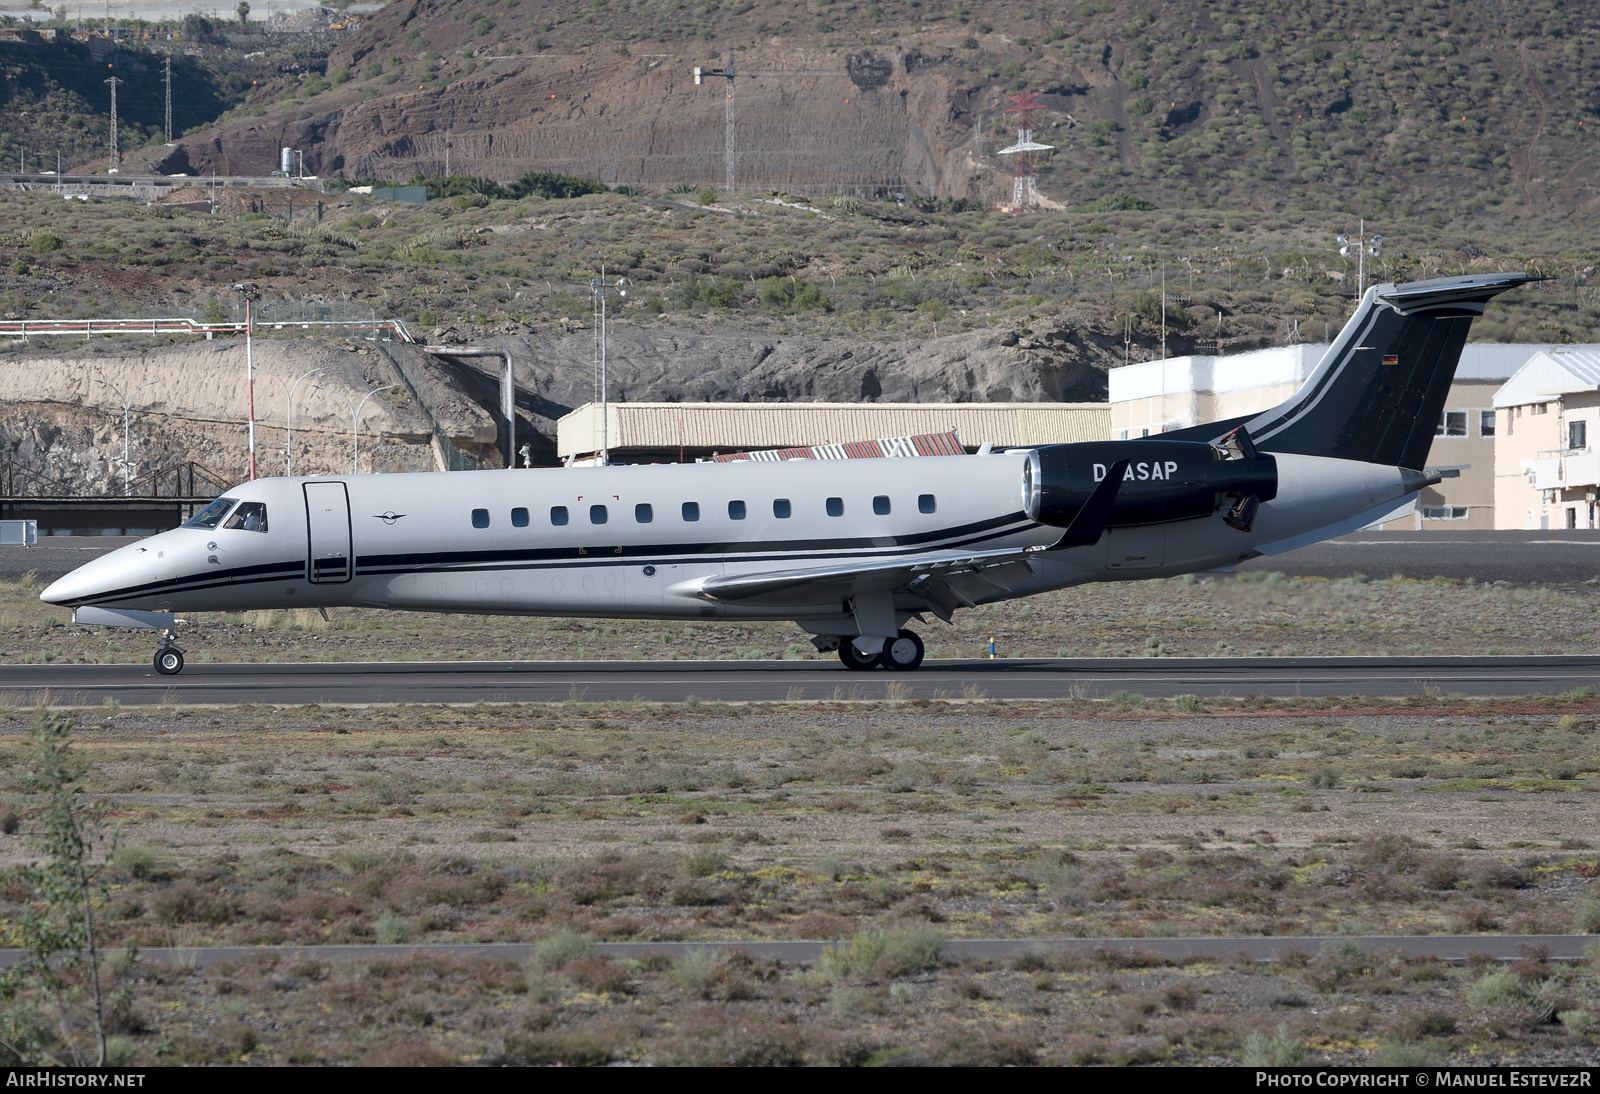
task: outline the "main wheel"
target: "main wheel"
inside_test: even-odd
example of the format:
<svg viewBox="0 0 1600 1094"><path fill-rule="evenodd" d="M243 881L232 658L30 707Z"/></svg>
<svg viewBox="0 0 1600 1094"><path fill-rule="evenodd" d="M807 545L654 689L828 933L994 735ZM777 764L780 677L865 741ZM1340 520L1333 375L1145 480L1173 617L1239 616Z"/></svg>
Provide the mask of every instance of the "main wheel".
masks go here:
<svg viewBox="0 0 1600 1094"><path fill-rule="evenodd" d="M154 656L153 663L157 672L163 675L175 675L183 669L184 659L181 652L173 648L163 648L157 650Z"/></svg>
<svg viewBox="0 0 1600 1094"><path fill-rule="evenodd" d="M879 660L878 655L868 656L862 655L856 648L852 640L847 636L841 639L838 653L841 661L848 669L858 671L866 671L877 667Z"/></svg>
<svg viewBox="0 0 1600 1094"><path fill-rule="evenodd" d="M919 667L924 658L924 644L917 634L908 630L901 630L896 638L886 642L877 660L884 668L894 671L912 671Z"/></svg>

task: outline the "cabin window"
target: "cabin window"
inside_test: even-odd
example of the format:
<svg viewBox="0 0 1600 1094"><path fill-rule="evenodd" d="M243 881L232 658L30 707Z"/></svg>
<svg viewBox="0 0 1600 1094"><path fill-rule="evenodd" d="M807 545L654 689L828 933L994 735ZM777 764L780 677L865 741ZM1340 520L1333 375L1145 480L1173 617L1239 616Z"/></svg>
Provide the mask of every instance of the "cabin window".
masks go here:
<svg viewBox="0 0 1600 1094"><path fill-rule="evenodd" d="M773 503L773 514L775 518L782 519L789 519L792 514L792 509L790 499L776 499Z"/></svg>
<svg viewBox="0 0 1600 1094"><path fill-rule="evenodd" d="M569 520L569 515L567 507L563 506L553 506L550 511L550 521L553 526L564 526L568 524Z"/></svg>
<svg viewBox="0 0 1600 1094"><path fill-rule="evenodd" d="M876 515L889 515L891 511L891 502L888 496L880 495L873 498L873 510Z"/></svg>
<svg viewBox="0 0 1600 1094"><path fill-rule="evenodd" d="M728 502L728 515L731 520L742 520L746 519L746 505L744 501L740 500L737 500Z"/></svg>
<svg viewBox="0 0 1600 1094"><path fill-rule="evenodd" d="M230 530L241 530L266 533L268 530L266 505L258 502L243 502L234 512L224 524L224 528Z"/></svg>
<svg viewBox="0 0 1600 1094"><path fill-rule="evenodd" d="M210 504L184 524L185 527L191 527L209 529L215 529L233 506L237 504L237 499L223 497L216 500Z"/></svg>
<svg viewBox="0 0 1600 1094"><path fill-rule="evenodd" d="M1435 437L1467 437L1467 413L1463 411L1447 411L1442 414L1441 420L1436 430Z"/></svg>
<svg viewBox="0 0 1600 1094"><path fill-rule="evenodd" d="M937 508L936 497L931 494L924 494L919 496L918 501L919 512L923 514L934 514Z"/></svg>
<svg viewBox="0 0 1600 1094"><path fill-rule="evenodd" d="M514 527L521 528L528 527L530 522L529 511L525 508L518 507L511 510L511 522Z"/></svg>
<svg viewBox="0 0 1600 1094"><path fill-rule="evenodd" d="M480 508L472 510L472 524L474 528L481 529L487 529L490 525L490 515L487 509Z"/></svg>
<svg viewBox="0 0 1600 1094"><path fill-rule="evenodd" d="M842 498L835 497L831 497L826 500L826 511L828 516L833 517L841 517L844 512L844 506Z"/></svg>
<svg viewBox="0 0 1600 1094"><path fill-rule="evenodd" d="M592 505L590 508L590 514L591 524L596 525L603 525L607 523L608 518L607 507L604 505Z"/></svg>
<svg viewBox="0 0 1600 1094"><path fill-rule="evenodd" d="M653 522L653 510L651 505L647 503L643 503L635 505L635 518L637 523L645 524Z"/></svg>
<svg viewBox="0 0 1600 1094"><path fill-rule="evenodd" d="M700 509L697 502L684 502L682 505L682 519L686 522L697 522L700 518Z"/></svg>

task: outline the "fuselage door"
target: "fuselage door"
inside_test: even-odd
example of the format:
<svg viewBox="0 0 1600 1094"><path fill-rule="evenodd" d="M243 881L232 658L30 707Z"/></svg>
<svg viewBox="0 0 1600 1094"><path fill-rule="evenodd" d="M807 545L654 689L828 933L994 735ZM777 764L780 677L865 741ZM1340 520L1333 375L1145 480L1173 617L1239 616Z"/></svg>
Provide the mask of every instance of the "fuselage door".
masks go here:
<svg viewBox="0 0 1600 1094"><path fill-rule="evenodd" d="M328 584L349 582L352 575L352 534L349 502L345 484L341 482L305 483L303 487L306 501L308 536L308 580L313 583Z"/></svg>

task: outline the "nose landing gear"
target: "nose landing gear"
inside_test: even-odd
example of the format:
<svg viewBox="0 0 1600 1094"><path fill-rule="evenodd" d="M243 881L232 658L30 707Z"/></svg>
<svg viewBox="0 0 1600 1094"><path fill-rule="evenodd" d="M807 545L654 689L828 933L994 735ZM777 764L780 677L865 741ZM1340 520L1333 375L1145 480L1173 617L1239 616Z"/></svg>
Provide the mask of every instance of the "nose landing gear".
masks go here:
<svg viewBox="0 0 1600 1094"><path fill-rule="evenodd" d="M175 636L170 630L162 633L162 641L154 655L153 666L158 673L164 675L175 675L182 670L184 663L183 650L175 644Z"/></svg>

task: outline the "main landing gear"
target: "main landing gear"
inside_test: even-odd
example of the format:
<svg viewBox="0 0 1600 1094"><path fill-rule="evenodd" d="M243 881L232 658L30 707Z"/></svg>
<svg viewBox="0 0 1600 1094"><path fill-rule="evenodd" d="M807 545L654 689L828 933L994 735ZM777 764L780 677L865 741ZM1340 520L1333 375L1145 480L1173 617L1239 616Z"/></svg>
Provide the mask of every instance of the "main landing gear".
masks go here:
<svg viewBox="0 0 1600 1094"><path fill-rule="evenodd" d="M165 631L162 636L162 643L154 654L153 663L155 670L162 675L175 675L182 670L184 663L184 651L176 645L172 631Z"/></svg>
<svg viewBox="0 0 1600 1094"><path fill-rule="evenodd" d="M891 671L912 671L919 667L925 656L924 644L917 633L902 629L896 637L885 642L881 651L875 656L862 655L849 638L842 639L837 652L842 662L849 670L866 671L880 666Z"/></svg>

